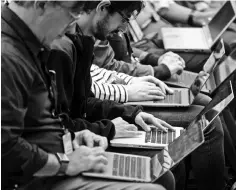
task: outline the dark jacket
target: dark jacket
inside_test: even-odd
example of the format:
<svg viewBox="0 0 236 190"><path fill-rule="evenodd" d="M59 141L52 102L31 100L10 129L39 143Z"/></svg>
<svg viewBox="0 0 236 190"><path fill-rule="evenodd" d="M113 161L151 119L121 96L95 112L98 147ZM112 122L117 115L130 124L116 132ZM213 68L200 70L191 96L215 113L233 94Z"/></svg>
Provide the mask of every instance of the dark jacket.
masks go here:
<svg viewBox="0 0 236 190"><path fill-rule="evenodd" d="M67 36L55 41L52 45L53 50L52 51L48 62L50 69L56 70L57 76L58 98L60 103L58 105L59 109L63 112L69 113L70 117L74 119L74 131L85 129L88 129L98 134L108 137L108 139L112 139L115 134L114 126L111 120L117 117L121 117L125 120L131 123L134 123L134 119L141 110L141 107L126 106L112 101L104 100L100 100L94 97L91 91L91 83L90 68L92 63L93 55L94 42L92 38L81 35L77 33L77 35L67 35Z"/></svg>
<svg viewBox="0 0 236 190"><path fill-rule="evenodd" d="M59 119L54 117L54 108L55 98L54 93L50 93L50 89L54 86L46 69L45 65L49 52L41 44L30 30L21 19L5 6L2 9L1 22L2 26L1 37L1 78L2 82L1 87L1 146L2 150L1 154L2 170L2 188L16 184L23 184L31 179L34 173L44 166L47 161L48 156L48 152L63 152L63 146L61 137L63 133Z"/></svg>

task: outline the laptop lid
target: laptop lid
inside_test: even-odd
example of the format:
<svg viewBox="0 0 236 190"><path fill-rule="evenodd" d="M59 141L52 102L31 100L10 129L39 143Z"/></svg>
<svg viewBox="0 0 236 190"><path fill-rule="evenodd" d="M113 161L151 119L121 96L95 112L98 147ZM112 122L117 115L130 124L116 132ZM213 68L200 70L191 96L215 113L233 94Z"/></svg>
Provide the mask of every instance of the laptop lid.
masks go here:
<svg viewBox="0 0 236 190"><path fill-rule="evenodd" d="M236 18L236 2L231 0L227 0L221 8L215 15L206 27L209 31L210 36L209 36L212 40L209 44L211 48L211 46L216 43L216 42L220 37L223 33Z"/></svg>
<svg viewBox="0 0 236 190"><path fill-rule="evenodd" d="M215 119L233 99L234 97L231 81L221 89L222 92L215 96L211 102L204 108L181 135L166 147L159 153L154 156L151 160L152 166L157 166L152 168L152 180L154 181L182 160L202 144L203 144L204 140L203 132ZM206 114L211 110L216 111L211 115L211 118L208 117L209 122L206 122Z"/></svg>
<svg viewBox="0 0 236 190"><path fill-rule="evenodd" d="M199 118L197 117L200 117L205 116L210 111L214 110L213 114L209 114L208 117L212 117L210 118L211 119L207 118L211 121L215 119L228 105L234 98L234 95L231 81L228 81L227 83L219 88L217 93L213 98L209 104L205 106L205 107L200 113L194 120L193 122ZM202 129L204 130L207 128L205 127ZM190 124L189 126L191 126Z"/></svg>
<svg viewBox="0 0 236 190"><path fill-rule="evenodd" d="M211 54L208 59L204 65L203 70L199 72L198 76L196 77L194 81L190 87L190 102L192 102L201 90L209 78L212 74L217 65L220 61L225 53L224 43L222 39L221 39L216 46L214 50Z"/></svg>
<svg viewBox="0 0 236 190"><path fill-rule="evenodd" d="M204 138L202 130L202 122L199 121L201 120L196 120L194 124L194 127L189 128L189 129L184 131L180 136L167 146L160 152L153 157L152 156L151 163L151 176L152 182L153 182L178 163L182 160L193 151L200 146L204 142Z"/></svg>
<svg viewBox="0 0 236 190"><path fill-rule="evenodd" d="M215 86L210 86L211 88L209 89L211 93L211 94L215 94L215 93L221 85L223 83L231 77L232 75L236 70L236 50L234 50L222 63L217 66L214 72Z"/></svg>

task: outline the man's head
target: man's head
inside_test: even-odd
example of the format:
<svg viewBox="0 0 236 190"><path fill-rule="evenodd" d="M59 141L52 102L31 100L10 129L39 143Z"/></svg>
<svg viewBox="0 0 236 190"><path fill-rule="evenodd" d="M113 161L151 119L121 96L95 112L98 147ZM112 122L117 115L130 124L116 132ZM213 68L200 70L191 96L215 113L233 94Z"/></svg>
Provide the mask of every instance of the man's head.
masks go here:
<svg viewBox="0 0 236 190"><path fill-rule="evenodd" d="M36 1L38 0L25 1L19 0L21 1L10 1L9 8L15 12L29 27L44 45L49 46L52 41L56 38L63 36L66 31L68 27L71 27L71 25L75 25L76 20L78 19L83 6L86 1L58 1L60 0L52 1Z"/></svg>
<svg viewBox="0 0 236 190"><path fill-rule="evenodd" d="M86 27L81 25L89 25L89 31L90 35L92 35L96 38L101 40L105 40L108 34L116 30L120 27L128 23L130 18L133 16L135 19L143 7L143 3L141 0L131 1L115 1L104 0L100 1L86 1L83 7L83 13L81 17L78 21L79 25L83 28L87 28Z"/></svg>

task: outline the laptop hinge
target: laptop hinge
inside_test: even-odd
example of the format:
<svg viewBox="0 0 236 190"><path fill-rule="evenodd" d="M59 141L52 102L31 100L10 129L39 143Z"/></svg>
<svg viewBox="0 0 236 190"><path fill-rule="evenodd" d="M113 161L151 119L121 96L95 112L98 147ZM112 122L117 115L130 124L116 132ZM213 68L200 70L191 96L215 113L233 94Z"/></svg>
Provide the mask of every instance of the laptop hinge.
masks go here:
<svg viewBox="0 0 236 190"><path fill-rule="evenodd" d="M213 42L209 28L209 26L207 25L203 27L203 31L205 39L205 43L206 42L209 49L211 49L212 44Z"/></svg>

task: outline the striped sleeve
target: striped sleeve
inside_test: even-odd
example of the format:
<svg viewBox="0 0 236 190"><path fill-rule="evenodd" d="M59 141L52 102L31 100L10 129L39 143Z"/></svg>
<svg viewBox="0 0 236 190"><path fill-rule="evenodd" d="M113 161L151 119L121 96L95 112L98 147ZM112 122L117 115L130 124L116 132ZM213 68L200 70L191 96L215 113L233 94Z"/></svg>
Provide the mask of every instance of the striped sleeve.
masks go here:
<svg viewBox="0 0 236 190"><path fill-rule="evenodd" d="M133 78L132 76L122 73L117 73L117 76L123 80L124 80L126 84L129 84L130 82Z"/></svg>
<svg viewBox="0 0 236 190"><path fill-rule="evenodd" d="M113 84L103 83L99 83L95 81L93 81L92 84L91 89L97 99L98 98L104 100L110 100L115 101L120 103L124 103L128 101L128 93L125 86L120 84Z"/></svg>
<svg viewBox="0 0 236 190"><path fill-rule="evenodd" d="M91 77L92 77L94 81L101 83L105 83L105 82L109 81L109 80L112 76L112 74L114 74L121 79L127 84L129 84L129 83L133 77L123 73L119 73L115 71L111 71L103 68L101 68L96 65L92 64L90 71L91 73Z"/></svg>

